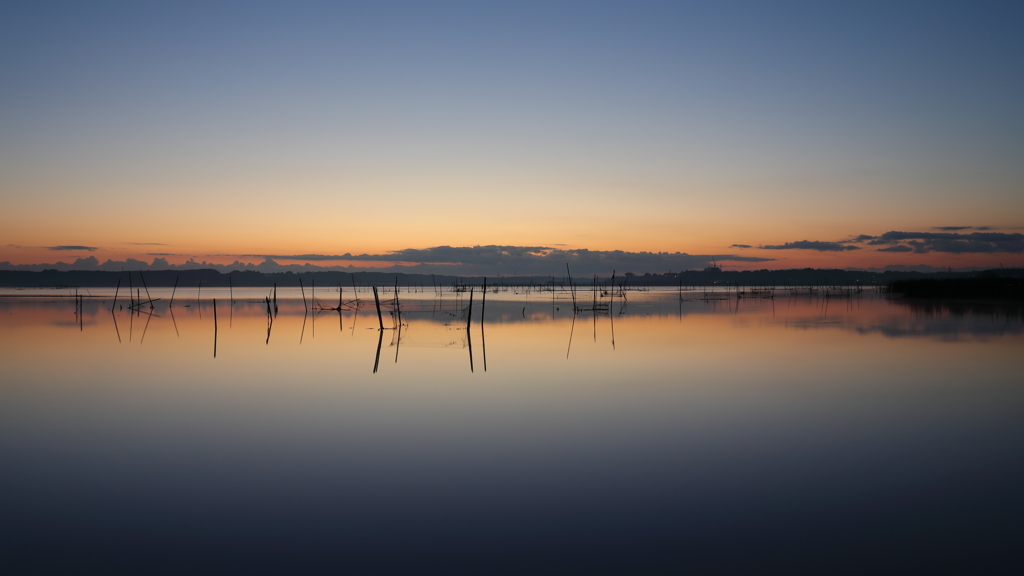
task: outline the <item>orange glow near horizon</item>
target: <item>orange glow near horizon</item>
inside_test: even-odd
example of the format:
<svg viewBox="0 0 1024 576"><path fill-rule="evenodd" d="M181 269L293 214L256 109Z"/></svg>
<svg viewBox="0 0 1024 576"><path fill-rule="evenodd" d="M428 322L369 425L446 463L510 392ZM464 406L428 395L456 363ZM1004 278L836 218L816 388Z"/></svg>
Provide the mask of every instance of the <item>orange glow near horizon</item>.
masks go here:
<svg viewBox="0 0 1024 576"><path fill-rule="evenodd" d="M958 254L935 252L919 254L911 253L880 253L870 247L855 251L843 252L818 252L810 250L770 250L754 247L743 249L679 250L691 254L702 254L752 256L776 259L762 262L744 262L719 258L723 270L743 270L809 268L879 268L889 265L927 265L939 268L960 268L975 267L984 268L1024 266L1024 255L1000 253L992 254ZM164 246L168 251L142 251L134 247L108 249L98 247L93 251L66 250L56 251L38 247L33 248L7 247L0 251L0 261L7 261L13 265L65 263L70 264L80 258L94 257L102 264L108 260L123 261L129 258L150 263L159 257L174 265L181 265L189 261L219 265L229 265L235 263L258 265L265 260L259 257L227 255L222 251L197 250L191 253L174 251L174 247ZM275 262L284 265L340 266L357 268L384 268L392 266L418 266L415 262L344 260L315 260L275 258ZM445 273L444 268L456 263L430 263L438 273ZM326 254L359 253L352 251L319 251ZM292 253L297 255L317 252L307 249ZM660 273L664 270L637 270L633 272ZM598 249L587 247L558 247L565 249L579 248ZM369 253L388 253L387 249ZM289 255L282 250L274 254Z"/></svg>

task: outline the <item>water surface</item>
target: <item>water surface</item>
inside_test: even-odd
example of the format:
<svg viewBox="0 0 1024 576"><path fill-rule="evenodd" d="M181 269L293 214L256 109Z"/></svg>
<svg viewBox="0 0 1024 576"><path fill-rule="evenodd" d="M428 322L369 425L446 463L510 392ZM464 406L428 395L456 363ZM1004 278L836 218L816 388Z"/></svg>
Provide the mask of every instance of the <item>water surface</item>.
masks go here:
<svg viewBox="0 0 1024 576"><path fill-rule="evenodd" d="M112 291L93 290L77 301L65 291L5 291L0 300L0 491L0 538L7 563L36 572L512 573L846 572L1000 568L1015 560L1024 529L1024 383L1024 326L1019 306L986 303L913 303L866 293L847 298L777 295L773 299L671 291L635 292L574 316L568 294L531 291L476 292L468 331L469 293L400 292L401 322L391 311L394 293L383 292L382 332L370 291L361 291L355 310L352 291L317 290L317 304L343 310L307 310L299 290L278 290L276 313L267 314L268 289L216 289L186 290L151 289L154 306L132 314L122 291L112 312ZM578 294L578 308L594 308L590 292Z"/></svg>

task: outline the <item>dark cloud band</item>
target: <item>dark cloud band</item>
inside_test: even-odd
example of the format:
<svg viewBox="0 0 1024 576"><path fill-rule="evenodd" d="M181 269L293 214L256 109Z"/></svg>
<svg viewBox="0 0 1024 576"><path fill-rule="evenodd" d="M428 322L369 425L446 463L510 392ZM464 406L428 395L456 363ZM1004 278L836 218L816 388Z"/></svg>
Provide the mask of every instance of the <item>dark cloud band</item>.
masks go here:
<svg viewBox="0 0 1024 576"><path fill-rule="evenodd" d="M781 245L768 245L762 246L763 249L778 250L812 250L824 252L838 252L862 249L856 246L845 245L837 242L801 240L803 241L787 242Z"/></svg>
<svg viewBox="0 0 1024 576"><path fill-rule="evenodd" d="M892 247L899 246L912 249L915 253L924 253L935 252L960 254L965 253L1024 253L1024 234L991 232L985 231L966 234L951 232L915 232L889 231L872 240L867 244ZM892 252L897 251L906 252L910 250L882 248L878 250Z"/></svg>
<svg viewBox="0 0 1024 576"><path fill-rule="evenodd" d="M49 250L56 251L94 251L98 249L97 247L84 246L80 245L62 245L58 246L47 247Z"/></svg>

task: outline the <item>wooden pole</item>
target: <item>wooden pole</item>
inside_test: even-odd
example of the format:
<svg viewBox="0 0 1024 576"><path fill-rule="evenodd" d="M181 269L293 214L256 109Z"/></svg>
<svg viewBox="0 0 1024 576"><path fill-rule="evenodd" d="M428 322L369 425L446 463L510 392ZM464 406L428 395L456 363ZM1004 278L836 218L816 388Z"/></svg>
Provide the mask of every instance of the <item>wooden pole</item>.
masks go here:
<svg viewBox="0 0 1024 576"><path fill-rule="evenodd" d="M148 287L144 281L144 277L141 271L140 270L139 274L144 286L147 292L147 297L149 300L151 309L154 308L152 297L148 291Z"/></svg>
<svg viewBox="0 0 1024 576"><path fill-rule="evenodd" d="M215 326L215 335L213 355L216 357L218 324L217 321L217 314L216 299L213 299L213 310Z"/></svg>
<svg viewBox="0 0 1024 576"><path fill-rule="evenodd" d="M308 306L307 306L305 297L304 292L304 287L300 276L299 280L300 284L300 290L302 291L302 295L304 304L304 306L308 311Z"/></svg>
<svg viewBox="0 0 1024 576"><path fill-rule="evenodd" d="M372 286L373 290L379 323L379 329L382 330L384 329L380 307L379 299L377 290L375 286Z"/></svg>
<svg viewBox="0 0 1024 576"><path fill-rule="evenodd" d="M178 283L179 277L176 277L174 288L172 290L172 295L170 300L169 307L173 307L173 299L176 291L176 287Z"/></svg>
<svg viewBox="0 0 1024 576"><path fill-rule="evenodd" d="M467 335L470 327L472 313L473 297L473 292L474 288L472 286L470 289L470 297L467 315Z"/></svg>
<svg viewBox="0 0 1024 576"><path fill-rule="evenodd" d="M573 301L573 305L574 313L578 308L576 302L575 288L573 282L569 268L568 263L566 263L568 280L570 287L571 294Z"/></svg>
<svg viewBox="0 0 1024 576"><path fill-rule="evenodd" d="M396 276L395 284L394 301L394 307L396 316L399 324L399 329L401 326L401 314L399 298L398 294L399 292L398 281L398 277ZM397 355L396 357L396 363L397 361Z"/></svg>
<svg viewBox="0 0 1024 576"><path fill-rule="evenodd" d="M114 300L113 301L111 311L113 314L116 304L116 302L119 290L120 283L120 279L118 279L118 283L115 292Z"/></svg>

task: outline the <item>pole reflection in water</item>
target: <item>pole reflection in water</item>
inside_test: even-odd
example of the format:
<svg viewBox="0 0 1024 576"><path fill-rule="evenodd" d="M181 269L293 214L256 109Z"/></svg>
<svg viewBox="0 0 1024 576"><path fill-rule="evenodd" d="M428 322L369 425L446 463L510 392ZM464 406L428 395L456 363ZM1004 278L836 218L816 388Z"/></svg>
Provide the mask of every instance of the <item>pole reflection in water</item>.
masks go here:
<svg viewBox="0 0 1024 576"><path fill-rule="evenodd" d="M146 334L148 330L150 322L155 314L152 310L146 312L147 316L147 320L144 326L144 330L140 339L140 346L144 342Z"/></svg>
<svg viewBox="0 0 1024 576"><path fill-rule="evenodd" d="M378 330L379 333L374 364L373 373L377 373L379 364L380 354L383 338L383 330Z"/></svg>
<svg viewBox="0 0 1024 576"><path fill-rule="evenodd" d="M473 289L471 286L470 291L470 297L467 311L466 334L468 346L469 358L471 373L474 372L471 334L471 323L473 303Z"/></svg>
<svg viewBox="0 0 1024 576"><path fill-rule="evenodd" d="M172 320L172 324L174 328L176 337L180 338L180 333L179 333L175 317L174 318L173 307L169 305L168 312Z"/></svg>
<svg viewBox="0 0 1024 576"><path fill-rule="evenodd" d="M397 365L401 342L402 332L402 325L401 318L399 315L399 322L398 327L396 333L396 338L395 345L396 347L395 362Z"/></svg>
<svg viewBox="0 0 1024 576"><path fill-rule="evenodd" d="M570 333L569 338L566 355L566 359L568 359L571 348L572 341L574 330L574 326L577 315L576 310L573 311L572 322L570 328Z"/></svg>

